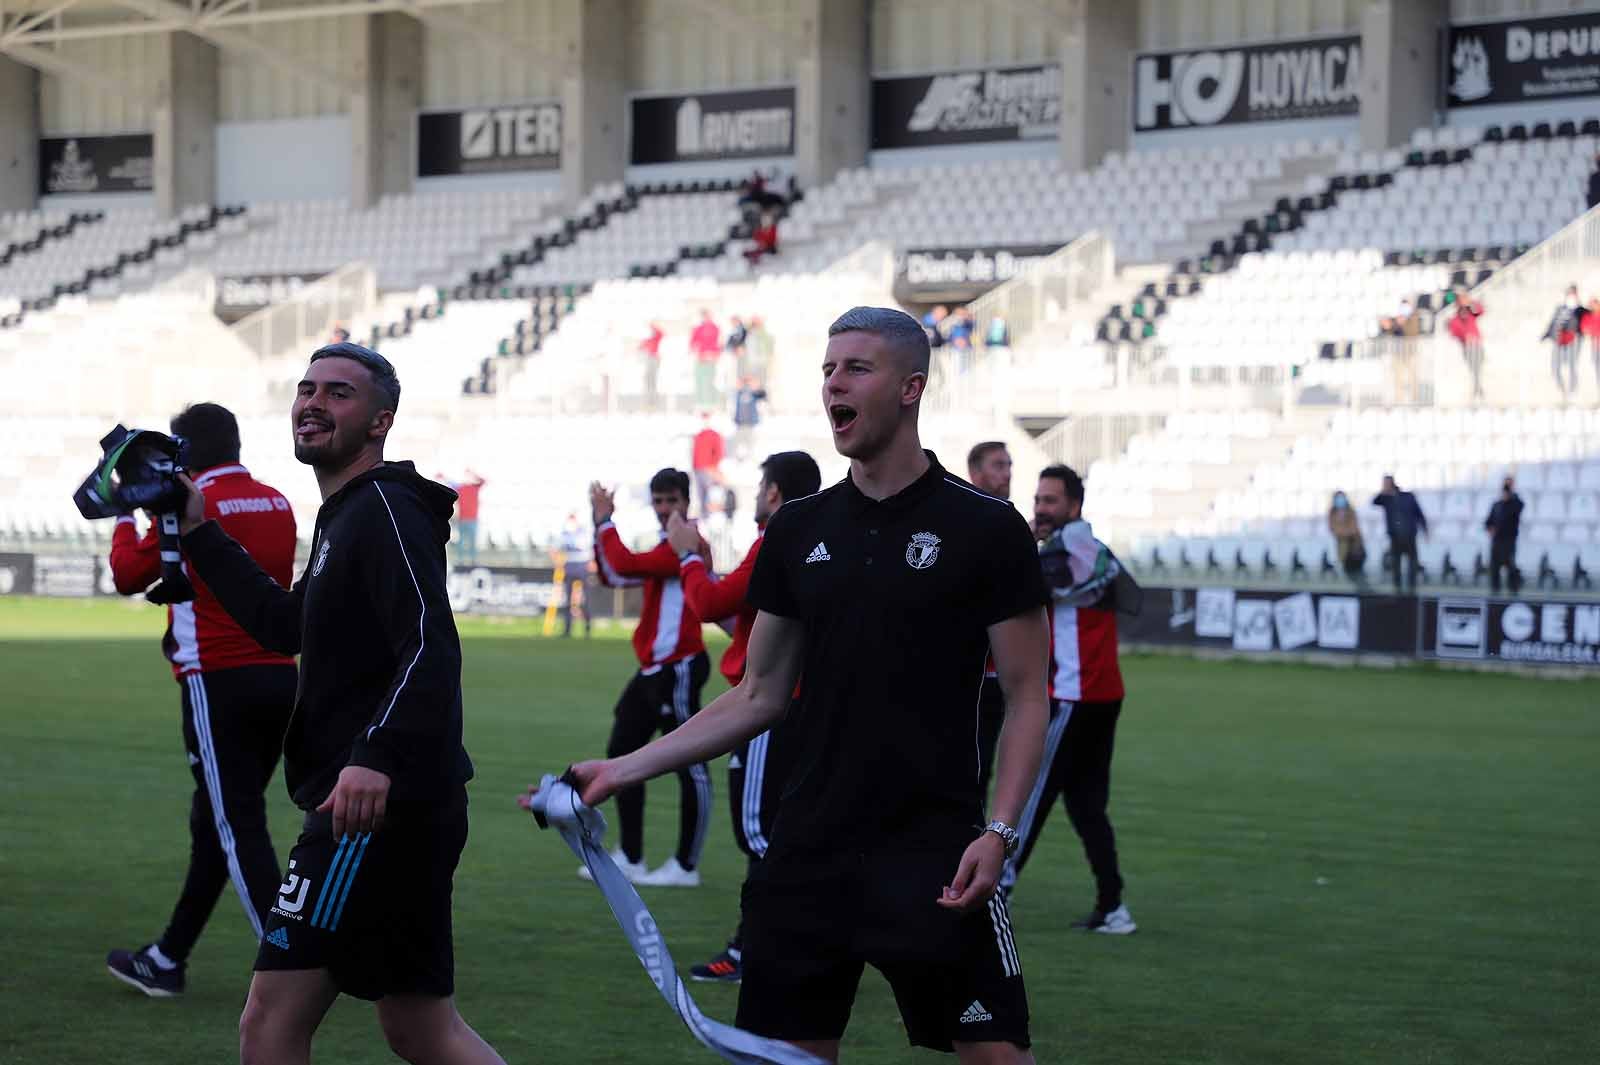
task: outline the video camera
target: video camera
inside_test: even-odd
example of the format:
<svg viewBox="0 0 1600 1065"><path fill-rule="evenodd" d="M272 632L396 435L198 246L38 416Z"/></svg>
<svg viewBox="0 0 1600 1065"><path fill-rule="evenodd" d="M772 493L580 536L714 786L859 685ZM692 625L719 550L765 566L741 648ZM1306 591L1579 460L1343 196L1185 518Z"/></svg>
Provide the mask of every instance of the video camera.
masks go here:
<svg viewBox="0 0 1600 1065"><path fill-rule="evenodd" d="M178 515L188 495L178 476L183 467L187 443L183 438L151 430L130 430L119 424L100 441L102 456L97 466L74 493L74 502L85 519L93 520L130 515L141 508L153 514L157 520L162 579L145 594L150 602L164 605L192 601L194 590L181 568Z"/></svg>

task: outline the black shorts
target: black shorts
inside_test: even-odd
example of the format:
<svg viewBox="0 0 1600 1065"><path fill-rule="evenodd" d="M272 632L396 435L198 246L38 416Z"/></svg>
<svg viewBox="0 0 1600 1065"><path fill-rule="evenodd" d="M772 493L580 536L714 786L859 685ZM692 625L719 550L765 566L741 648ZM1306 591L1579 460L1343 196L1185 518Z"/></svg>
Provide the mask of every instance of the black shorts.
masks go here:
<svg viewBox="0 0 1600 1065"><path fill-rule="evenodd" d="M845 1031L865 963L879 969L891 984L911 1045L949 1052L953 1042L1007 1041L1025 1048L1030 1045L1027 1000L1008 912L1000 896L971 913L948 911L935 902L955 872L966 844L959 847L870 854L852 853L763 862L753 870L744 889L743 977L737 1015L737 1026L763 1036L791 1041L840 1039Z"/></svg>
<svg viewBox="0 0 1600 1065"><path fill-rule="evenodd" d="M398 992L449 997L454 991L451 905L453 875L467 838L467 803L464 789L454 798L428 804L390 803L381 831L334 840L330 814L307 813L302 832L290 854L285 880L270 911L255 965L255 971L326 969L343 993L373 1001Z"/></svg>

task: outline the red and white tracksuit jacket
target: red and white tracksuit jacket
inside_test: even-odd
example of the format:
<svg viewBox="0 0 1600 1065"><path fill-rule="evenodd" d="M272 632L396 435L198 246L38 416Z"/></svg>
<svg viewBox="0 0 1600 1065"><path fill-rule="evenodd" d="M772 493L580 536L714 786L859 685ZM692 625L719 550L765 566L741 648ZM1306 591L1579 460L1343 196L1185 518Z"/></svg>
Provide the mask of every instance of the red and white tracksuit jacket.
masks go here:
<svg viewBox="0 0 1600 1065"><path fill-rule="evenodd" d="M1067 553L1073 584L1067 588L1051 589L1054 600L1051 612L1052 652L1050 695L1053 700L1075 702L1110 702L1124 699L1125 692L1118 661L1118 637L1115 611L1098 605L1104 602L1120 569L1108 549L1094 537L1089 523L1080 519L1065 526L1057 533Z"/></svg>
<svg viewBox="0 0 1600 1065"><path fill-rule="evenodd" d="M633 645L643 673L652 674L665 665L704 652L699 616L687 602L680 579L678 558L662 530L660 542L648 552L636 553L626 547L611 521L605 521L597 528L595 555L602 584L613 587L643 585L643 606L639 623L633 635Z"/></svg>
<svg viewBox="0 0 1600 1065"><path fill-rule="evenodd" d="M193 480L205 495L205 517L215 519L275 581L287 589L292 582L296 535L295 518L287 500L279 491L254 479L243 465L231 464L200 471ZM257 665L293 665L293 658L264 650L233 620L192 567L185 563L184 570L194 588L195 598L190 602L170 605L163 649L176 675ZM161 567L157 529L154 523L141 540L133 517L121 517L115 524L109 561L115 587L123 596L141 593L158 579Z"/></svg>
<svg viewBox="0 0 1600 1065"><path fill-rule="evenodd" d="M707 563L697 554L688 555L681 563L681 582L689 605L700 619L716 621L735 616L732 642L721 659L720 670L730 685L737 685L743 677L748 643L757 611L745 602L750 578L765 535L758 535L745 557L734 570L718 579L712 579Z"/></svg>

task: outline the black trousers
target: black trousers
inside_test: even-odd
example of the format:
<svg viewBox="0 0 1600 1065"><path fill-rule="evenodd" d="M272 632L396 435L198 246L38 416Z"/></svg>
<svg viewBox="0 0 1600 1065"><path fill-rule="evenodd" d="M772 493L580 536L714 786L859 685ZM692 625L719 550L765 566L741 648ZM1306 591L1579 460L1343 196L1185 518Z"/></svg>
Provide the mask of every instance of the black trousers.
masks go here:
<svg viewBox="0 0 1600 1065"><path fill-rule="evenodd" d="M1397 595L1406 593L1407 585L1414 595L1417 585L1417 575L1420 568L1416 536L1407 537L1391 536L1390 543L1389 563ZM1401 568L1402 558L1406 561L1407 574L1406 582L1402 583Z"/></svg>
<svg viewBox="0 0 1600 1065"><path fill-rule="evenodd" d="M607 750L607 757L620 757L642 747L657 735L671 732L700 709L701 692L709 674L709 658L704 652L664 666L650 675L640 671L632 678L616 704L613 728ZM695 869L704 846L712 805L712 786L707 765L698 763L678 772L681 795L679 840L676 857L684 869ZM622 849L630 862L642 861L645 786L636 785L620 790L616 797Z"/></svg>
<svg viewBox="0 0 1600 1065"><path fill-rule="evenodd" d="M789 765L786 756L792 745L781 740L787 722L781 723L737 748L731 754L728 771L731 815L736 845L748 858L747 877L759 865L768 847ZM743 925L742 920L728 943L732 950L742 949Z"/></svg>
<svg viewBox="0 0 1600 1065"><path fill-rule="evenodd" d="M980 789L987 807L990 784L1000 731L1003 725L1005 712L1003 694L997 677L985 676L981 687L978 708L977 741Z"/></svg>
<svg viewBox="0 0 1600 1065"><path fill-rule="evenodd" d="M250 666L186 675L181 680L184 742L195 783L190 816L191 852L184 884L168 925L157 944L165 955L179 962L186 959L201 934L225 885L231 880L258 939L282 878L268 828L264 793L277 764L296 693L296 669L292 666Z"/></svg>
<svg viewBox="0 0 1600 1065"><path fill-rule="evenodd" d="M1119 701L1100 703L1054 702L1039 774L1017 827L1022 839L1020 849L1001 874L1001 889L1010 892L1040 837L1051 806L1059 795L1080 839L1096 883L1096 908L1107 913L1121 905L1124 882L1119 871L1114 830L1107 813L1115 732L1123 702Z"/></svg>
<svg viewBox="0 0 1600 1065"><path fill-rule="evenodd" d="M1498 594L1501 587L1501 570L1505 570L1510 593L1514 595L1518 594L1522 585L1522 576L1515 563L1516 540L1503 540L1496 538L1491 540L1489 567L1491 591Z"/></svg>

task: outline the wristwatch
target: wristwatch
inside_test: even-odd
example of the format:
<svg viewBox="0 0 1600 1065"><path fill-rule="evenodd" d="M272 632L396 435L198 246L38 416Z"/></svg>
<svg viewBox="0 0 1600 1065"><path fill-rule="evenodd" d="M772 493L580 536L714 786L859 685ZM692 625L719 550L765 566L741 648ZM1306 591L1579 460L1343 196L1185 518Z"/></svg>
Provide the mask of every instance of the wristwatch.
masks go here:
<svg viewBox="0 0 1600 1065"><path fill-rule="evenodd" d="M984 827L984 832L993 832L1003 840L1005 857L1008 859L1014 856L1019 847L1020 839L1018 832L1010 826L999 820L993 820Z"/></svg>

